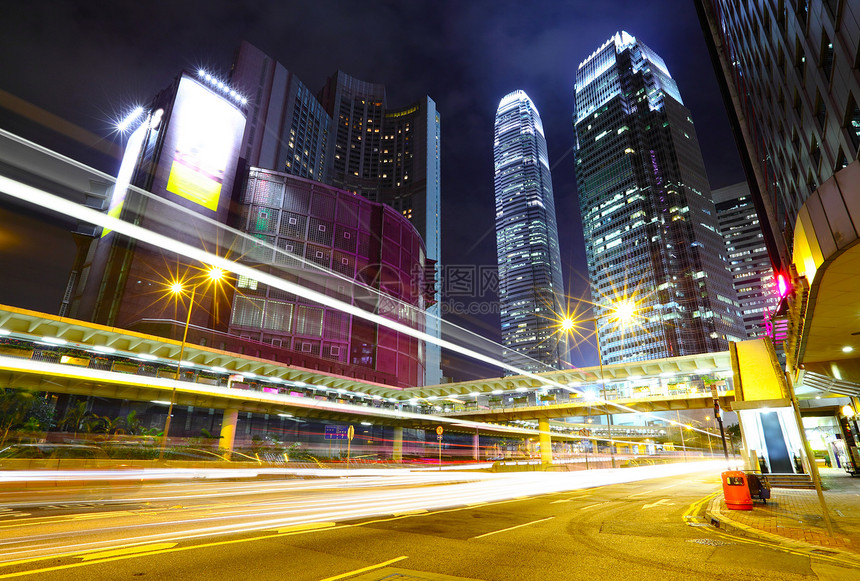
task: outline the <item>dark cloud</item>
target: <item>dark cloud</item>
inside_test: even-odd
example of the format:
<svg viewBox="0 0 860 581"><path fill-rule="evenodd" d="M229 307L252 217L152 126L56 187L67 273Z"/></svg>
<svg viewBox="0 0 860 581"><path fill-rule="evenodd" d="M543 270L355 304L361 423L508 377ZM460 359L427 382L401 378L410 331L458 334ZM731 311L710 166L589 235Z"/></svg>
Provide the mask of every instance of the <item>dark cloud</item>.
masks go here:
<svg viewBox="0 0 860 581"><path fill-rule="evenodd" d="M743 179L693 3L674 0L598 2L592 0L523 2L502 0L381 1L325 0L314 2L242 0L119 2L75 2L41 1L37 12L30 3L7 2L0 23L0 88L94 132L109 135L109 123L127 104L142 101L168 84L180 69L206 66L226 73L241 39L247 39L294 71L313 91L321 88L326 78L339 68L358 78L386 84L391 105L405 105L426 94L435 100L442 117L443 261L495 264L493 216L492 122L498 100L518 87L528 93L540 111L547 134L567 280L572 281L570 293L580 297L587 287L572 158L573 86L577 65L619 29L638 37L664 58L696 123L709 175L715 188Z"/></svg>

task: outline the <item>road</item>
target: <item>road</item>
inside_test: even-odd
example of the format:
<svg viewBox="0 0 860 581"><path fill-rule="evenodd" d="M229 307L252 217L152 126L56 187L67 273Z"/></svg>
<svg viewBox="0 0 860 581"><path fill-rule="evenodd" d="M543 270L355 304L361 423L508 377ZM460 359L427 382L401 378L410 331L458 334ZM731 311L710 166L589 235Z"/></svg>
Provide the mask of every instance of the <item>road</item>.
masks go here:
<svg viewBox="0 0 860 581"><path fill-rule="evenodd" d="M150 484L137 488L109 487L31 492L22 497L5 494L0 515L0 578L69 579L262 579L319 580L424 579L541 580L577 579L728 579L795 580L860 578L860 570L847 570L821 560L726 536L686 515L695 504L720 488L715 470L610 484L603 482L631 478L637 469L575 473L472 474L468 473L400 473L308 480ZM635 476L647 478L655 473L644 471Z"/></svg>

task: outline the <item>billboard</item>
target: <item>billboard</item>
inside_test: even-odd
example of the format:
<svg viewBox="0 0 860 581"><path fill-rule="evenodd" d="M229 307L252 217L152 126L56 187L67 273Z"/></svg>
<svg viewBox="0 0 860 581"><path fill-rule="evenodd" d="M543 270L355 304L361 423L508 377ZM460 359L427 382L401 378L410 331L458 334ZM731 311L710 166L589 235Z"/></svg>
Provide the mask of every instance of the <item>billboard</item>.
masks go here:
<svg viewBox="0 0 860 581"><path fill-rule="evenodd" d="M244 131L245 115L227 99L211 91L193 79L183 75L180 81L175 100L169 130L173 137L167 141L173 150L165 149L163 158L171 163L165 190L213 211L217 211L227 170L235 166L235 156L240 146Z"/></svg>

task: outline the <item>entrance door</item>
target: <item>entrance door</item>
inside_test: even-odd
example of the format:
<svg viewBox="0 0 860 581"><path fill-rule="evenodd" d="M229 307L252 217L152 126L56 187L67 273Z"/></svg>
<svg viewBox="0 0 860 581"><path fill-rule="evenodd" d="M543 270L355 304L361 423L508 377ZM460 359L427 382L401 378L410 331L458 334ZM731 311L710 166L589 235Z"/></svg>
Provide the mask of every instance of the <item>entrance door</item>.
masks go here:
<svg viewBox="0 0 860 581"><path fill-rule="evenodd" d="M778 412L774 412L760 413L760 418L771 472L776 473L794 473L793 463L791 459L785 442L785 438L779 421Z"/></svg>

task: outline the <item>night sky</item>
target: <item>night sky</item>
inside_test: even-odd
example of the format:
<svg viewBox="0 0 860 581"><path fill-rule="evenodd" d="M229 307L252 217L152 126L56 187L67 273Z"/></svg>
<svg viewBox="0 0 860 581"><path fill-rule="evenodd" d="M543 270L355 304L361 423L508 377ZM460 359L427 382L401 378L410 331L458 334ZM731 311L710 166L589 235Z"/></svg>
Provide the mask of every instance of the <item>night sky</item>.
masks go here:
<svg viewBox="0 0 860 581"><path fill-rule="evenodd" d="M561 248L569 296L588 296L571 145L574 81L577 65L620 29L628 31L663 57L695 121L712 189L744 179L692 0L610 1L399 1L358 2L354 0L303 2L253 0L159 1L146 2L50 1L5 3L0 25L0 89L111 141L111 122L134 104L146 102L184 69L209 68L226 76L240 40L247 39L296 74L314 92L338 69L358 78L387 85L389 106L400 108L427 94L436 102L442 118L442 184L443 264L495 265L492 146L493 118L500 98L514 89L524 89L538 108L546 131L559 224ZM63 248L34 262L27 259L36 247L32 221L0 198L0 266L5 274L0 289L0 303L56 312L74 251L71 237L55 230ZM114 174L120 162L64 143L64 152ZM40 141L48 137L0 110L0 126ZM498 322L492 319L458 321L498 339ZM588 348L572 355L575 365L591 364L595 353ZM45 236L51 230L44 225L38 235ZM38 277L35 271L56 274Z"/></svg>

